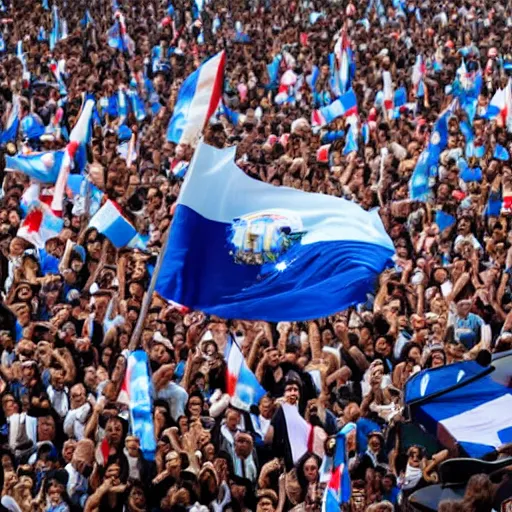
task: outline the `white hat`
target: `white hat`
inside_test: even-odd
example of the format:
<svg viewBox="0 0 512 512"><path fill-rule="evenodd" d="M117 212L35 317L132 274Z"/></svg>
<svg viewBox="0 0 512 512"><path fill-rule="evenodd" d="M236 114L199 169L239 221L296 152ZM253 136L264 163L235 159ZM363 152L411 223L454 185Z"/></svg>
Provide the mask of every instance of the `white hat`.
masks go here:
<svg viewBox="0 0 512 512"><path fill-rule="evenodd" d="M159 331L156 331L153 336L153 342L156 343L162 344L167 350L173 350L173 348L172 344L169 339L164 337Z"/></svg>

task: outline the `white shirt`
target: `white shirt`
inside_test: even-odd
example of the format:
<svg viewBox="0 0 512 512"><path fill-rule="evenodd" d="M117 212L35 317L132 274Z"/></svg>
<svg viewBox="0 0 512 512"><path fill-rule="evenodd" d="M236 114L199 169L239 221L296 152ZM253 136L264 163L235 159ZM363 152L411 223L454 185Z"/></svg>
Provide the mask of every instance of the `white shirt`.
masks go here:
<svg viewBox="0 0 512 512"><path fill-rule="evenodd" d="M75 409L69 410L66 415L64 422L64 432L70 437L72 437L79 441L84 438L85 426L91 409L91 405L87 402L85 404Z"/></svg>
<svg viewBox="0 0 512 512"><path fill-rule="evenodd" d="M52 385L49 385L47 389L47 393L50 400L52 406L61 418L65 417L69 410L69 400L68 393L69 391L67 387L65 387L61 390L54 389Z"/></svg>
<svg viewBox="0 0 512 512"><path fill-rule="evenodd" d="M180 386L174 382L169 382L166 386L157 393L157 398L168 401L171 416L176 423L179 417L185 414L185 408L188 398L188 393Z"/></svg>

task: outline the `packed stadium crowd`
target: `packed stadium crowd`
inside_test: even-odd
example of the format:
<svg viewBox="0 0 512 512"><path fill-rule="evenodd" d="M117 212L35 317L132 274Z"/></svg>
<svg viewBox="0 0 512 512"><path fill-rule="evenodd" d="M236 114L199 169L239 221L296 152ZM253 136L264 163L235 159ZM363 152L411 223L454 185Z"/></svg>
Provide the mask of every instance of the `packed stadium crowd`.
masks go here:
<svg viewBox="0 0 512 512"><path fill-rule="evenodd" d="M472 360L485 367L492 355L512 349L511 215L512 209L512 91L508 82L512 66L512 8L504 0L301 0L107 0L1 1L0 6L0 110L2 114L0 228L0 448L2 472L0 509L12 511L215 511L244 512L409 510L409 495L437 481L440 463L469 454L459 445L431 436L408 418L404 402L405 385L417 372ZM217 148L236 146L236 163L249 177L274 185L343 198L378 212L396 250L393 265L384 270L364 301L328 317L300 322L272 322L216 317L147 293L169 231L195 145L172 141L167 130L184 80L210 58L225 51L222 101L203 129L204 143ZM70 172L82 182L41 179L8 162L66 148L87 101L93 99L92 131L83 169ZM144 349L150 364L152 454L141 448L127 387L127 363L134 348ZM440 502L439 510L492 511L497 484L484 474L472 475L461 496ZM243 366L265 392L254 405L239 401L230 384L226 346L234 344L243 356ZM90 220L108 200L134 229L141 243L122 246ZM325 464L341 431L346 446L335 508L326 496ZM44 236L44 219L29 208L33 198L54 208L59 193L61 226L53 237ZM354 94L357 108L333 116L332 105ZM212 195L210 202L231 201Z"/></svg>

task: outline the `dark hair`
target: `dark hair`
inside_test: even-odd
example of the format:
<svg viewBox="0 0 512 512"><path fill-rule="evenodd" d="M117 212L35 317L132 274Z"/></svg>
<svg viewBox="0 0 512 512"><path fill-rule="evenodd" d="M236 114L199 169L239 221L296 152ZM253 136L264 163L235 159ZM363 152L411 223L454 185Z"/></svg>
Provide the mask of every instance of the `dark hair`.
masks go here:
<svg viewBox="0 0 512 512"><path fill-rule="evenodd" d="M322 461L319 456L312 452L306 452L299 460L296 465L296 469L297 479L300 485L303 492L307 492L308 483L304 473L304 466L307 461L312 458L317 462L319 470L321 465Z"/></svg>
<svg viewBox="0 0 512 512"><path fill-rule="evenodd" d="M407 360L412 359L409 357L410 351L414 348L418 348L420 351L420 355L422 351L422 350L419 344L415 342L408 342L402 349L400 353L399 360L400 362L404 362Z"/></svg>
<svg viewBox="0 0 512 512"><path fill-rule="evenodd" d="M468 482L463 500L464 509L468 512L487 512L492 510L493 498L493 485L488 475L482 474L472 475Z"/></svg>

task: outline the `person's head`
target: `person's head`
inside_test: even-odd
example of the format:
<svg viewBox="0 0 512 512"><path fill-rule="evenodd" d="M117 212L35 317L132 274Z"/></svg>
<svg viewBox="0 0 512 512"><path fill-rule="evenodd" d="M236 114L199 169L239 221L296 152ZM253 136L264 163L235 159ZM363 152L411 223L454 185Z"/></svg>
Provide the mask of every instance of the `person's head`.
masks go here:
<svg viewBox="0 0 512 512"><path fill-rule="evenodd" d="M235 432L237 430L239 422L240 422L240 414L237 410L233 409L230 408L226 413L226 418L225 422L227 427L231 432Z"/></svg>
<svg viewBox="0 0 512 512"><path fill-rule="evenodd" d="M23 361L21 369L22 377L22 379L25 383L30 384L30 383L36 376L36 368L37 366L35 361L31 359Z"/></svg>
<svg viewBox="0 0 512 512"><path fill-rule="evenodd" d="M446 365L446 355L444 351L441 347L434 347L431 352L426 362L425 366L428 368L437 368Z"/></svg>
<svg viewBox="0 0 512 512"><path fill-rule="evenodd" d="M464 495L463 502L465 506L465 510L474 511L492 510L493 497L494 493L493 485L488 475L482 474L478 474L470 477Z"/></svg>
<svg viewBox="0 0 512 512"><path fill-rule="evenodd" d="M411 359L415 361L415 364L419 364L421 360L421 347L417 344L413 342L408 342L403 348L400 355L400 361L412 360Z"/></svg>
<svg viewBox="0 0 512 512"><path fill-rule="evenodd" d="M462 500L444 500L439 503L438 512L467 512L468 510Z"/></svg>
<svg viewBox="0 0 512 512"><path fill-rule="evenodd" d="M245 432L238 432L235 436L235 452L238 457L245 459L251 455L253 448L253 441L251 435Z"/></svg>
<svg viewBox="0 0 512 512"><path fill-rule="evenodd" d="M420 447L415 445L410 447L407 452L407 457L408 457L407 461L408 465L414 468L420 468L421 461L424 456L424 450Z"/></svg>
<svg viewBox="0 0 512 512"><path fill-rule="evenodd" d="M124 431L123 424L123 420L116 416L111 416L107 421L105 429L105 435L107 440L111 446L117 447L121 444L123 437Z"/></svg>
<svg viewBox="0 0 512 512"><path fill-rule="evenodd" d="M258 492L258 498L256 512L275 512L278 502L278 496L273 490L269 489L264 489Z"/></svg>
<svg viewBox="0 0 512 512"><path fill-rule="evenodd" d="M144 485L139 481L133 481L129 489L127 501L128 510L140 512L141 511L146 510L146 498L144 490Z"/></svg>
<svg viewBox="0 0 512 512"><path fill-rule="evenodd" d="M383 476L381 483L383 488L385 492L390 492L396 485L397 481L396 476L392 473L388 473Z"/></svg>
<svg viewBox="0 0 512 512"><path fill-rule="evenodd" d="M319 471L321 464L321 460L317 455L310 452L306 452L297 463L296 471L299 483L304 490L308 485L312 484L317 483L319 476Z"/></svg>
<svg viewBox="0 0 512 512"><path fill-rule="evenodd" d="M84 375L84 380L83 380L86 387L91 390L96 390L97 382L97 375L96 370L94 366L89 366L85 368Z"/></svg>
<svg viewBox="0 0 512 512"><path fill-rule="evenodd" d="M457 314L462 318L466 318L468 315L471 309L471 301L467 300L460 300L457 304Z"/></svg>
<svg viewBox="0 0 512 512"><path fill-rule="evenodd" d="M66 441L65 440L62 450L62 457L64 461L66 464L71 462L77 443L74 439L70 439Z"/></svg>
<svg viewBox="0 0 512 512"><path fill-rule="evenodd" d="M175 451L171 451L165 455L165 468L168 473L173 477L178 478L181 470L181 458L179 454Z"/></svg>
<svg viewBox="0 0 512 512"><path fill-rule="evenodd" d="M284 394L284 398L285 402L291 405L297 405L300 399L300 387L298 382L294 380L288 380L285 385Z"/></svg>
<svg viewBox="0 0 512 512"><path fill-rule="evenodd" d="M392 503L388 501L382 501L380 502L371 504L371 505L366 508L366 512L394 512L394 507Z"/></svg>
<svg viewBox="0 0 512 512"><path fill-rule="evenodd" d="M76 409L84 405L87 399L86 390L82 383L78 383L73 386L70 391L70 400L72 409Z"/></svg>
<svg viewBox="0 0 512 512"><path fill-rule="evenodd" d="M20 412L20 407L13 395L9 393L7 393L2 396L2 406L5 416L8 417L16 413Z"/></svg>
<svg viewBox="0 0 512 512"><path fill-rule="evenodd" d="M279 351L275 348L269 348L271 349L267 349L266 354L268 365L271 368L276 368L279 364L280 360Z"/></svg>
<svg viewBox="0 0 512 512"><path fill-rule="evenodd" d="M140 447L140 443L138 438L134 436L127 436L125 442L125 447L130 457L138 457L140 452L139 453Z"/></svg>
<svg viewBox="0 0 512 512"><path fill-rule="evenodd" d="M191 393L187 405L187 409L188 415L192 418L198 418L202 415L204 400L200 393L196 392L197 393Z"/></svg>
<svg viewBox="0 0 512 512"><path fill-rule="evenodd" d="M182 435L188 432L189 430L189 420L187 416L183 415L178 418L178 427L180 435Z"/></svg>
<svg viewBox="0 0 512 512"><path fill-rule="evenodd" d="M153 342L150 353L150 360L154 361L160 365L168 363L170 360L170 355L167 349L163 343L157 342Z"/></svg>
<svg viewBox="0 0 512 512"><path fill-rule="evenodd" d="M375 345L375 352L384 357L388 357L392 354L393 343L392 339L382 336L376 340Z"/></svg>
<svg viewBox="0 0 512 512"><path fill-rule="evenodd" d="M50 483L48 489L47 495L52 506L56 506L60 504L63 500L63 496L66 490L64 485L56 480L54 478Z"/></svg>
<svg viewBox="0 0 512 512"><path fill-rule="evenodd" d="M63 369L59 368L53 371L51 378L52 387L56 390L60 391L63 390L65 381L65 374Z"/></svg>
<svg viewBox="0 0 512 512"><path fill-rule="evenodd" d="M273 416L274 410L274 403L272 399L269 395L266 395L261 398L259 405L259 408L260 414L263 418L268 419L269 419Z"/></svg>
<svg viewBox="0 0 512 512"><path fill-rule="evenodd" d="M370 450L374 453L378 453L380 452L382 448L383 442L382 434L379 432L373 432L369 434L368 439L368 446Z"/></svg>
<svg viewBox="0 0 512 512"><path fill-rule="evenodd" d="M55 419L50 415L38 417L37 426L37 436L39 442L44 441L54 441L56 434L56 428Z"/></svg>
<svg viewBox="0 0 512 512"><path fill-rule="evenodd" d="M233 476L230 482L230 488L232 499L239 503L239 504L243 503L247 496L248 489L250 486L250 481L244 478Z"/></svg>
<svg viewBox="0 0 512 512"><path fill-rule="evenodd" d="M120 483L120 475L121 471L120 466L117 462L114 462L109 464L106 468L105 472L104 477L107 480L111 480L113 485L119 485Z"/></svg>

